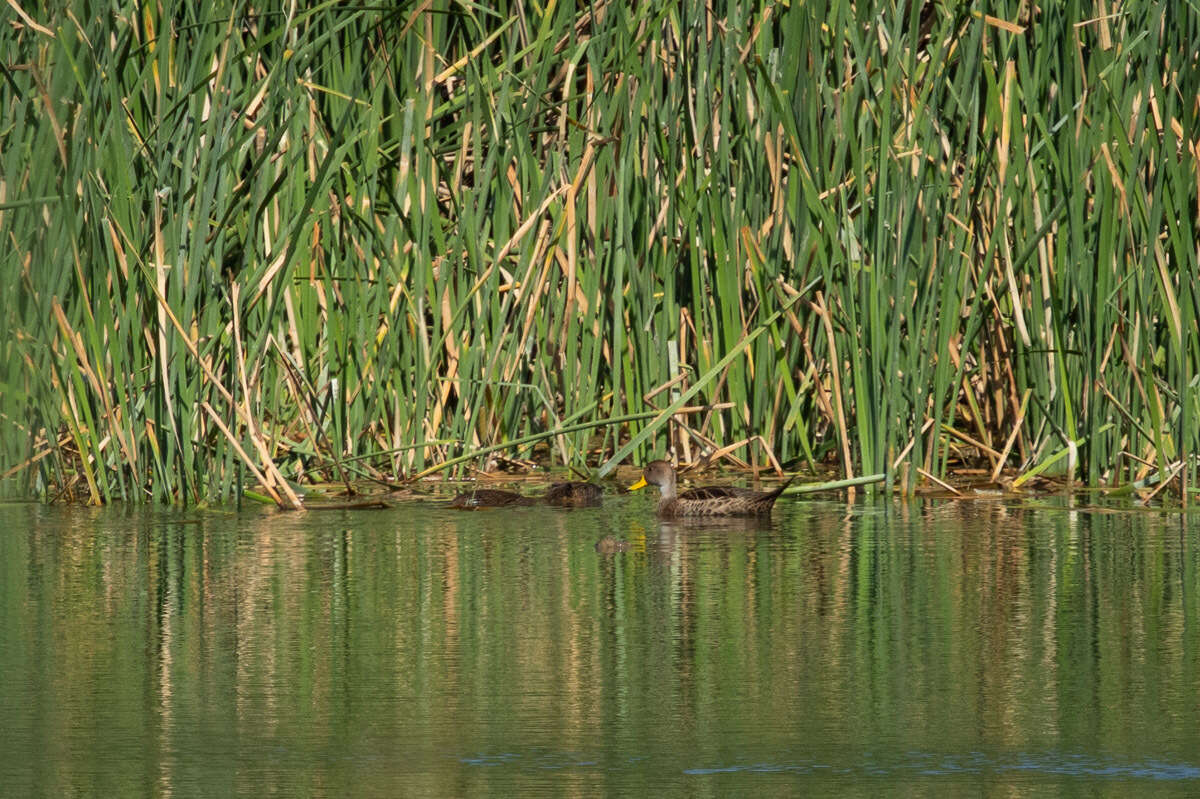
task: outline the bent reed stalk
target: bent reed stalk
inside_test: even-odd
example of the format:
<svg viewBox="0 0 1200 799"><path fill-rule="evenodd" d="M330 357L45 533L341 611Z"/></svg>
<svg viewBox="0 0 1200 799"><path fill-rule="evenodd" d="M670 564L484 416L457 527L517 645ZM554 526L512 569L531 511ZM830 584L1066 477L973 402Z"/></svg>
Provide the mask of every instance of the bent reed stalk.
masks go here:
<svg viewBox="0 0 1200 799"><path fill-rule="evenodd" d="M1114 485L1177 475L1180 487L1195 485L1200 431L1197 192L1200 176L1200 13L1160 3L993 5L986 16L961 3L737 3L419 5L392 10L323 4L280 12L169 0L155 5L71 3L53 16L25 2L3 28L0 142L0 318L0 491L46 497L193 503L230 498L253 470L280 504L297 502L288 482L346 480L350 474L391 482L548 432L546 456L580 470L661 455L665 444L689 461L720 451L749 464L834 464L844 477L883 474L886 490L913 491L922 473L943 478L958 464ZM679 416L681 397L705 408Z"/></svg>

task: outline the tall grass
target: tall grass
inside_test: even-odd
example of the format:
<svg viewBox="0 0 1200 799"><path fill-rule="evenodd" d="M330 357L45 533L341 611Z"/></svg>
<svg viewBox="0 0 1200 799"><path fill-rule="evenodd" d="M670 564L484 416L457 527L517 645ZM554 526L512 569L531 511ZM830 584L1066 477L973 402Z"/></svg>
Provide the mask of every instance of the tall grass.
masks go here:
<svg viewBox="0 0 1200 799"><path fill-rule="evenodd" d="M53 13L26 3L0 32L5 58L0 89L0 281L6 337L0 345L0 473L9 492L190 503L228 497L246 480L262 481L283 505L297 502L289 481L401 479L482 448L544 436L551 459L585 469L673 449L686 460L717 454L753 465L833 463L848 476L880 472L903 491L966 460L991 469L1052 470L1092 484L1195 477L1198 426L1197 221L1200 11L1185 4L993 4L986 15L960 4L738 3L411 5L392 11L327 3L265 11L241 3L169 3L103 6L77 2Z"/></svg>

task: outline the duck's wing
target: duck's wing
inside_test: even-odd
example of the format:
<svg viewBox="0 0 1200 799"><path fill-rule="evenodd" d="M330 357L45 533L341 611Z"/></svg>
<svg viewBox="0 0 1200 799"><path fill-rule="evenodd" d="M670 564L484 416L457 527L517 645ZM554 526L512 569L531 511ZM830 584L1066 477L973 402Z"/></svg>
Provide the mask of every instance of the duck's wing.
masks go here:
<svg viewBox="0 0 1200 799"><path fill-rule="evenodd" d="M729 486L705 486L684 490L678 494L678 499L692 501L718 501L745 496L745 489Z"/></svg>
<svg viewBox="0 0 1200 799"><path fill-rule="evenodd" d="M796 477L794 475L770 491L762 491L734 486L717 486L695 489L695 491L719 491L721 497L738 498L744 500L759 500L763 501L772 500L780 496Z"/></svg>

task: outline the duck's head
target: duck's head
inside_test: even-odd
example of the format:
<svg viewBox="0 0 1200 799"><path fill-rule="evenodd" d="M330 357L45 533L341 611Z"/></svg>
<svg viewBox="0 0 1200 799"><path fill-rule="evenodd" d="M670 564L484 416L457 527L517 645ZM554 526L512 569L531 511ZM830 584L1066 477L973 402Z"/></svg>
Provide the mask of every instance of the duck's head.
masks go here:
<svg viewBox="0 0 1200 799"><path fill-rule="evenodd" d="M629 487L630 491L638 490L648 485L657 485L664 496L673 496L676 479L674 469L666 460L656 460L647 464L644 468L642 478Z"/></svg>

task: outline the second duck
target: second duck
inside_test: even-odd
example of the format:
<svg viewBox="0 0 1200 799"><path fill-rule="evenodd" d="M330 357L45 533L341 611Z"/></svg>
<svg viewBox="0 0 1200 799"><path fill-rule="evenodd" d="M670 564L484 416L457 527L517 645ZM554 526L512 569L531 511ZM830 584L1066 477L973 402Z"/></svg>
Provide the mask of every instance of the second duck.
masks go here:
<svg viewBox="0 0 1200 799"><path fill-rule="evenodd" d="M710 486L678 491L675 469L666 460L655 460L645 466L642 478L628 489L637 490L649 484L658 486L661 494L656 513L660 518L734 516L768 516L776 500L793 480L794 476L772 491L764 492L729 486Z"/></svg>

